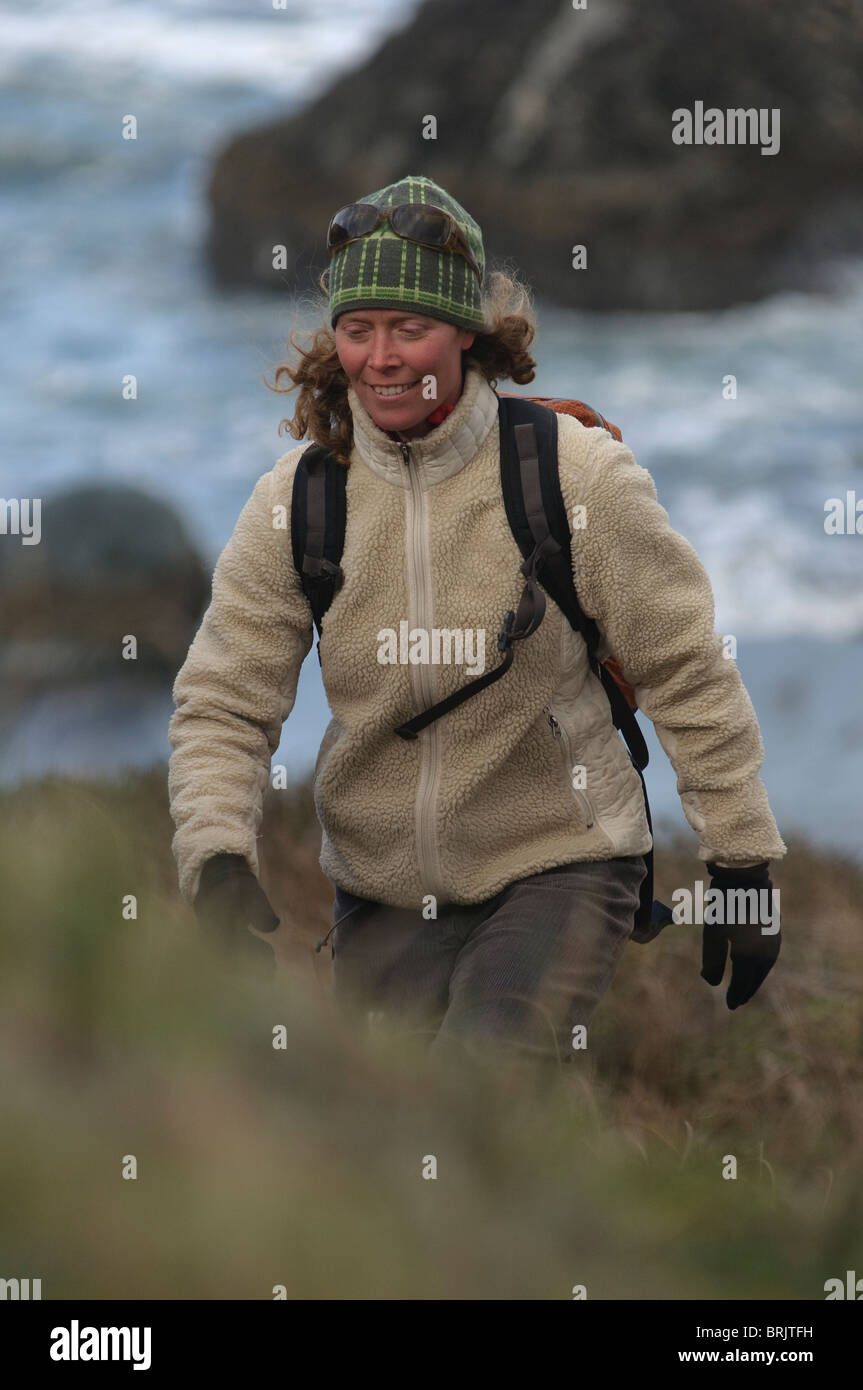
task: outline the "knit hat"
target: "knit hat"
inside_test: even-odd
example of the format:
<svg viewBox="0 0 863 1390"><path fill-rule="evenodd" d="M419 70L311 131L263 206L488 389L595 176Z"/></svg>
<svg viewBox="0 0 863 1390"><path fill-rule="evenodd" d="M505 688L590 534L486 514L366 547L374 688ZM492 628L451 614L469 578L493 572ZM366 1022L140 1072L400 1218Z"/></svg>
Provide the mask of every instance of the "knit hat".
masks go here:
<svg viewBox="0 0 863 1390"><path fill-rule="evenodd" d="M350 242L332 255L328 285L332 327L345 310L365 308L398 309L410 304L423 314L468 329L482 330L485 322L480 302L480 287L476 275L464 256L455 250L441 251L398 237L385 221L372 233ZM406 176L399 181L356 200L387 208L402 203L429 203L450 213L461 228L480 271L484 275L484 251L481 229L460 204L441 187L425 176Z"/></svg>

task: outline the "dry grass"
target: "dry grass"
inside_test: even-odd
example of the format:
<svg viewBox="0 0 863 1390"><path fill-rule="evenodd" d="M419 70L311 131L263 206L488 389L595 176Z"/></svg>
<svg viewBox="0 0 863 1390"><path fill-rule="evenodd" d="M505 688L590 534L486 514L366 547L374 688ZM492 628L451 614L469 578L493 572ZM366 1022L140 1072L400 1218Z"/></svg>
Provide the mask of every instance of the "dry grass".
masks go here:
<svg viewBox="0 0 863 1390"><path fill-rule="evenodd" d="M313 952L330 925L332 889L317 865L319 835L308 784L270 795L265 816L264 884L290 923L279 930L281 969L271 983L230 975L202 949L191 913L178 902L164 768L116 787L50 779L0 798L2 1118L0 1181L6 1276L43 1277L44 1297L270 1298L280 1285L290 1298L570 1298L575 1284L586 1284L589 1298L822 1298L824 1281L859 1263L863 1134L863 873L854 865L796 844L775 877L782 890L784 947L781 961L753 1003L733 1013L700 978L699 930L674 926L648 946L631 945L591 1028L590 1054L540 1084L507 1069L480 1075L433 1073L415 1048L352 1030L330 1005L328 951ZM692 880L699 868L688 846L661 847L657 895ZM138 1160L136 1181L121 1177L126 1154ZM737 1157L737 1181L721 1178L727 1155ZM122 917L125 894L137 897L137 919ZM287 1046L273 1048L273 1028L281 1025ZM434 1181L422 1176L431 1155L438 1164Z"/></svg>

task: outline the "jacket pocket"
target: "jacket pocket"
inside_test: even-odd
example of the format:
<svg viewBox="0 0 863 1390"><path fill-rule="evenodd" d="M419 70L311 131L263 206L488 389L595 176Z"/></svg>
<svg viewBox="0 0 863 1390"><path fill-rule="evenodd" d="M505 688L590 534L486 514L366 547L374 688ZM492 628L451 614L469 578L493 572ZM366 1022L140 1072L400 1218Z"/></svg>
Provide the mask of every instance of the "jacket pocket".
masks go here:
<svg viewBox="0 0 863 1390"><path fill-rule="evenodd" d="M570 791L579 807L585 822L585 829L591 829L596 825L597 817L593 804L587 792L573 785L572 773L574 762L571 738L568 731L555 714L550 706L546 705L543 709L552 733L559 746Z"/></svg>

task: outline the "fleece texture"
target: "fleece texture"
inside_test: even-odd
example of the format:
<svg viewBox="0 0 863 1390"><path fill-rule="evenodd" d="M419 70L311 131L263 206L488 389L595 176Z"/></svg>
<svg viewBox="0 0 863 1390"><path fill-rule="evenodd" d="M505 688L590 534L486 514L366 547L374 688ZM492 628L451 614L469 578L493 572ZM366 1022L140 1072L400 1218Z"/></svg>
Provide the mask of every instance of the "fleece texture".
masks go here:
<svg viewBox="0 0 863 1390"><path fill-rule="evenodd" d="M646 853L652 846L638 775L612 722L607 696L589 667L585 644L550 598L539 630L515 644L513 664L503 677L405 742L393 729L470 681L469 658L441 645L439 661L380 661L383 628L410 635L442 629L485 634L485 670L499 662L496 638L506 609L516 609L523 586L520 554L507 522L500 486L497 396L469 354L462 396L444 422L406 447L378 428L350 390L355 439L348 470L344 581L323 621L320 649L322 679L332 716L315 761L315 803L322 830L321 869L335 884L363 898L418 910L429 893L442 905L484 902L516 879L562 864ZM699 858L734 865L786 854L759 775L764 750L755 713L735 664L724 655L708 576L689 542L672 529L649 473L607 432L562 415L558 420L560 485L572 529L573 575L582 606L602 631L601 657L615 657L676 770L682 807L698 838ZM204 861L219 852L243 854L257 875L262 798L283 722L293 708L299 671L314 639L312 614L292 564L289 509L300 444L259 479L215 568L211 602L174 683L169 789L181 893L192 902Z"/></svg>

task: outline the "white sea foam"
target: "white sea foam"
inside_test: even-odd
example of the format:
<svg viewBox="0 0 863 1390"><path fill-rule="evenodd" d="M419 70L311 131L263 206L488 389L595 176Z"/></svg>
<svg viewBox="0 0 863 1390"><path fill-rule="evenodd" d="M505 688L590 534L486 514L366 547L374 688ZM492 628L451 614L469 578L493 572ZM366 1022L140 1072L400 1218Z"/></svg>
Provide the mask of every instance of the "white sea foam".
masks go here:
<svg viewBox="0 0 863 1390"><path fill-rule="evenodd" d="M173 81L193 83L242 83L269 89L276 95L304 95L318 86L325 77L362 59L413 8L409 0L341 0L337 8L325 1L290 0L284 11L262 1L218 5L209 0L164 0L134 5L127 0L65 0L59 6L52 0L6 0L0 6L0 77L6 79L36 60L58 67L74 67L92 77L102 70L159 73Z"/></svg>

